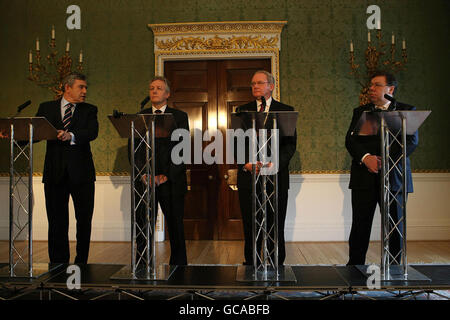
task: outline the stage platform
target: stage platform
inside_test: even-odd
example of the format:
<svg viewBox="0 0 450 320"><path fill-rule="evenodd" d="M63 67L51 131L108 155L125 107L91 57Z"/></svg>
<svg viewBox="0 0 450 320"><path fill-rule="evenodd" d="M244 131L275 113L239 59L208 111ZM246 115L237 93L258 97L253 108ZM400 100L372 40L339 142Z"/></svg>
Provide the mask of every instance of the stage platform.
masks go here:
<svg viewBox="0 0 450 320"><path fill-rule="evenodd" d="M0 299L39 300L56 300L60 299L87 300L136 299L140 300L155 299L257 299L356 299L413 299L423 295L429 298L433 294L435 299L450 299L450 265L411 265L418 271L428 277L431 281L383 281L378 288L367 288L367 278L356 267L333 265L291 265L296 278L296 282L244 282L236 280L237 265L198 265L178 266L170 278L164 281L130 280L112 280L111 277L124 266L108 264L88 264L80 266L80 289L69 290L67 284L68 278L72 275L66 272L69 265L61 265L47 274L35 279L0 277ZM1 267L8 264L0 264Z"/></svg>

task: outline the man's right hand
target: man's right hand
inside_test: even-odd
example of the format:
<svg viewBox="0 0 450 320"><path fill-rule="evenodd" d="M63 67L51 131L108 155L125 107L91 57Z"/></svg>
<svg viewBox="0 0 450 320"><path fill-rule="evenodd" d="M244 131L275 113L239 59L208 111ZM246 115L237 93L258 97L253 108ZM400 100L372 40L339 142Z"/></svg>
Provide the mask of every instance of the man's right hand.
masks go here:
<svg viewBox="0 0 450 320"><path fill-rule="evenodd" d="M164 175L158 175L156 176L155 177L155 185L158 186L166 182L169 179ZM141 176L141 180L146 186L147 182L147 175L145 174ZM151 182L151 176L149 180L150 184Z"/></svg>
<svg viewBox="0 0 450 320"><path fill-rule="evenodd" d="M370 173L378 173L378 171L381 167L381 157L379 156L373 155L369 155L364 158L363 162L366 166Z"/></svg>
<svg viewBox="0 0 450 320"><path fill-rule="evenodd" d="M258 176L259 173L262 166L263 168L263 163L259 161L255 164L255 171ZM244 166L244 167L247 171L251 173L252 171L252 163L246 163Z"/></svg>

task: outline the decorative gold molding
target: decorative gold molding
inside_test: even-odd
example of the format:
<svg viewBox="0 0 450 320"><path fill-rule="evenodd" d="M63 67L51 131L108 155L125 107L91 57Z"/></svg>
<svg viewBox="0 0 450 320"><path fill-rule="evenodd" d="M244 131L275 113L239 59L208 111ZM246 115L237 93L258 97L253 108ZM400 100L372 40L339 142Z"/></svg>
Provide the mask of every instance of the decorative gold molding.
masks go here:
<svg viewBox="0 0 450 320"><path fill-rule="evenodd" d="M154 35L155 75L164 75L164 62L168 60L224 59L230 58L247 59L271 59L271 71L276 80L275 88L273 93L274 99L281 100L279 82L279 54L281 47L281 32L287 21L233 21L229 22L209 22L187 23L149 24L148 27L153 31Z"/></svg>
<svg viewBox="0 0 450 320"><path fill-rule="evenodd" d="M156 41L156 46L158 50L178 51L179 50L219 50L246 49L256 48L261 49L278 47L279 40L279 36L265 37L259 35L251 36L237 36L221 37L217 35L211 38L203 37L193 37L191 36L178 38L174 37L170 39Z"/></svg>

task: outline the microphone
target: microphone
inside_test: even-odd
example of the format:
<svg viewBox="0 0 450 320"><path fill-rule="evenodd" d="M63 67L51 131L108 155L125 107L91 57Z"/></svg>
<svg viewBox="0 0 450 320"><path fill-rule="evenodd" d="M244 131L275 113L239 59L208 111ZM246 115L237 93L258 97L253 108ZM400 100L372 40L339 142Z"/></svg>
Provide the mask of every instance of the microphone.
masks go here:
<svg viewBox="0 0 450 320"><path fill-rule="evenodd" d="M266 104L266 100L264 96L261 96L261 107L263 108L262 112L265 112ZM264 127L266 127L266 123L268 119L269 113L268 111L266 114L266 116L264 120Z"/></svg>
<svg viewBox="0 0 450 320"><path fill-rule="evenodd" d="M29 100L25 102L19 106L18 105L17 112L18 113L19 113L24 109L31 104L31 100Z"/></svg>
<svg viewBox="0 0 450 320"><path fill-rule="evenodd" d="M397 105L397 102L395 98L387 94L384 94L384 98L390 101L391 103L391 104L388 109L388 111L392 111L396 109Z"/></svg>
<svg viewBox="0 0 450 320"><path fill-rule="evenodd" d="M266 100L264 96L261 96L261 100L262 104L261 103L262 107L264 107L265 109L266 105Z"/></svg>
<svg viewBox="0 0 450 320"><path fill-rule="evenodd" d="M147 104L150 99L149 95L148 97L147 95L141 103L141 111L146 104Z"/></svg>
<svg viewBox="0 0 450 320"><path fill-rule="evenodd" d="M113 110L113 117L115 118L119 118L124 115L124 113L117 110Z"/></svg>

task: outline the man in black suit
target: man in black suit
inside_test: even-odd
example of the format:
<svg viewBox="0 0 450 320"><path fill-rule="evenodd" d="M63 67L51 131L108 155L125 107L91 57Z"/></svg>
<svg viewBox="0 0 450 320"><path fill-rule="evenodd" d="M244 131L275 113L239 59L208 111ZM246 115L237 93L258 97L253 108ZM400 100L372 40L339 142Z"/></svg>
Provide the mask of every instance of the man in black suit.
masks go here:
<svg viewBox="0 0 450 320"><path fill-rule="evenodd" d="M278 263L280 267L284 264L285 256L285 245L284 230L288 198L289 180L289 163L296 149L296 132L295 135L290 137L286 136L280 136L278 176ZM252 199L252 164L249 160L248 155L248 148L246 148L246 164L238 164L237 185L244 230L244 238L245 242L244 249L245 265L253 265L252 208L251 197ZM292 107L281 103L273 99L272 95L275 85L275 81L273 75L266 71L260 70L253 75L251 82L252 90L252 94L256 100L244 105L238 107L237 112L246 111L257 111L261 112L282 111L295 111ZM268 221L269 225L273 223L273 212L269 209L267 212ZM258 162L255 167L256 173L258 174L262 165L268 165ZM257 245L257 252L261 253L261 240ZM269 247L269 253L273 248ZM272 190L267 190L270 194Z"/></svg>
<svg viewBox="0 0 450 320"><path fill-rule="evenodd" d="M172 149L178 142L172 141L170 136L168 137L155 139L155 152L156 156L155 163L156 206L160 205L167 223L170 240L171 253L169 265L187 265L187 260L183 221L184 211L184 200L187 189L186 167L184 163L178 164L174 164L171 158L171 153ZM141 110L140 114L166 113L173 114L177 129L181 128L189 131L188 115L184 112L167 106L167 101L170 95L170 83L165 77L157 76L151 80L149 87L149 96L153 107ZM140 168L144 167L146 159L145 155L144 148L140 148L135 157L135 163ZM145 205L141 205L137 211L137 222L142 229L145 224ZM146 241L142 234L137 239L138 252L142 253L144 257ZM147 179L145 173L141 178L137 188L144 190ZM137 261L139 261L139 255L137 255Z"/></svg>
<svg viewBox="0 0 450 320"><path fill-rule="evenodd" d="M346 136L346 147L352 158L350 182L349 186L352 196L352 226L349 241L349 258L348 265L364 265L369 242L373 218L377 203L380 204L380 187L381 181L380 172L381 164L380 137L377 126L362 126L358 133L355 129L358 121L364 111L387 110L415 110L415 107L398 102L392 103L383 96L387 94L393 96L397 86L397 82L392 74L384 72L377 72L371 77L369 95L371 103L358 107L354 109L351 123ZM407 193L413 192L413 187L409 156L414 151L418 144L418 132L413 135L407 135L407 158L406 163L407 185ZM394 256L397 263L401 261L401 239L397 231L391 235L389 244L390 252ZM395 194L402 186L402 180L397 170L393 170L389 176L390 190ZM391 216L397 221L401 216L401 206L394 201L390 207ZM390 149L391 157L395 160L401 156L401 151L397 144ZM403 191L397 195L397 200L402 203ZM401 231L404 225L400 223L399 228Z"/></svg>
<svg viewBox="0 0 450 320"><path fill-rule="evenodd" d="M51 140L47 141L43 178L49 230L48 231L48 250L51 263L69 263L70 254L68 237L69 219L69 196L72 196L75 212L76 222L76 235L77 239L75 263L87 263L89 250L91 231L91 224L94 206L94 183L96 175L89 142L97 138L98 132L97 107L85 102L87 90L86 76L78 73L71 73L63 81L64 92L62 98L55 101L44 102L40 105L36 116L46 118L57 130L57 140Z"/></svg>

